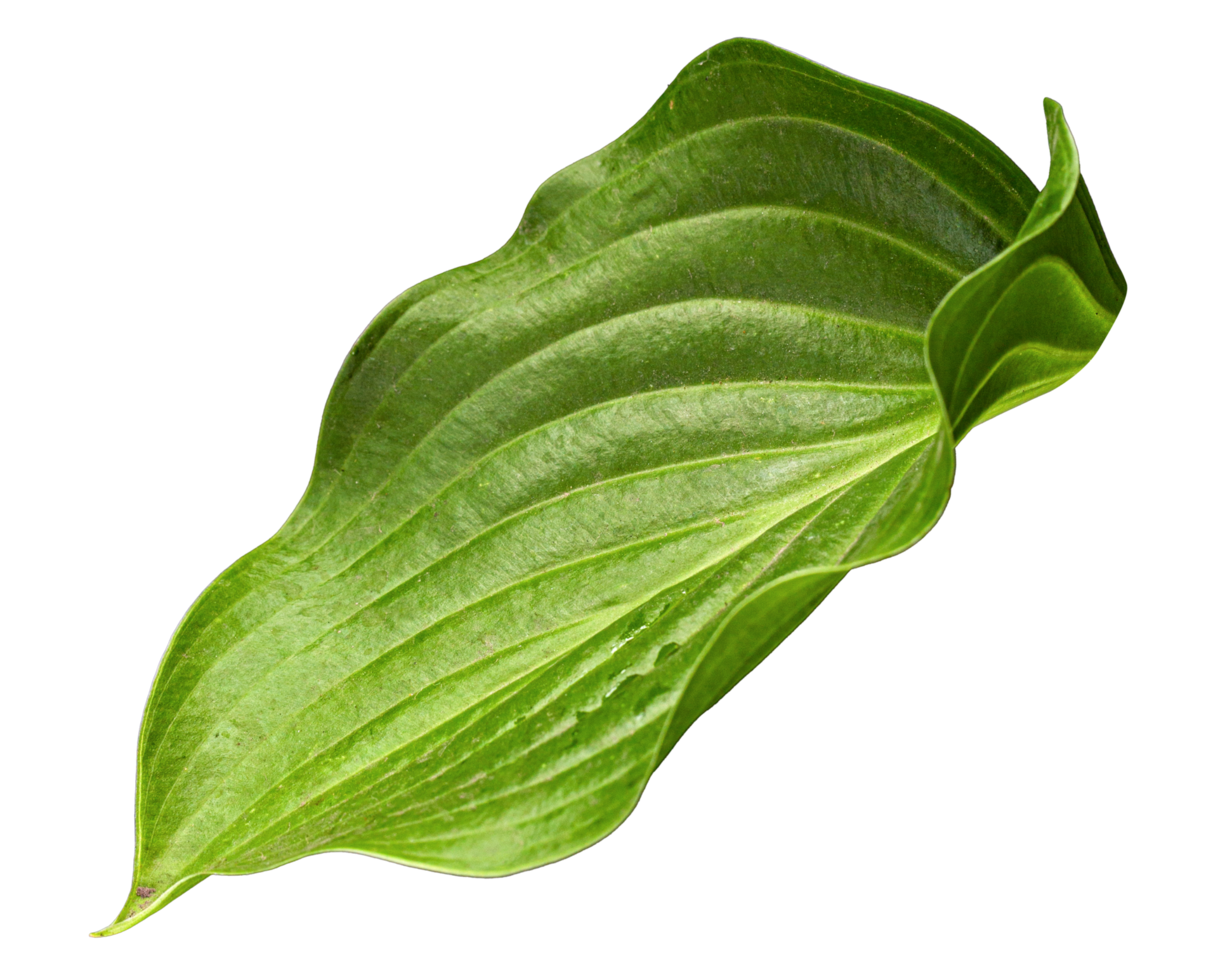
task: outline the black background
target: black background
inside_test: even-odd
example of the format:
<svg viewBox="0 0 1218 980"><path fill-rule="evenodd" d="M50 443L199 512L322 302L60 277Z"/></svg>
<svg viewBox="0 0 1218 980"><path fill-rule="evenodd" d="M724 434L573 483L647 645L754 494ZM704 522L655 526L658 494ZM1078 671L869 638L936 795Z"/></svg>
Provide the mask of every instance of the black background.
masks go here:
<svg viewBox="0 0 1218 980"><path fill-rule="evenodd" d="M556 169L622 133L697 51L743 28L846 72L936 103L984 130L1040 184L1048 167L1040 96L1061 99L1082 151L1084 172L1134 296L1097 361L1068 387L976 431L960 449L956 486L945 519L910 555L852 574L807 625L689 733L653 779L635 815L608 840L569 861L506 881L457 880L348 856L322 856L253 879L211 880L120 942L178 942L210 934L225 942L305 935L377 940L528 913L542 931L588 913L658 922L680 911L764 915L773 930L833 910L861 922L890 908L938 908L955 923L1036 892L1038 929L1054 929L1117 874L1105 857L1127 804L1124 773L1139 765L1135 659L1119 629L1130 595L1121 516L1136 507L1124 459L1141 423L1128 395L1143 330L1131 231L1140 202L1125 113L1141 94L1124 50L1078 27L1071 44L942 44L923 25L864 44L796 22L742 22L667 34L606 26L569 38L495 31L478 40L368 24L330 31L316 23L308 40L223 27L201 46L161 45L101 64L64 110L89 153L67 167L79 213L63 244L81 298L62 325L77 339L78 442L64 448L86 501L84 593L72 630L89 649L80 732L89 748L87 817L75 825L71 931L106 924L129 889L135 733L151 674L180 613L219 570L275 531L306 485L323 398L346 351L375 310L415 280L490 252L507 238L534 187Z"/></svg>

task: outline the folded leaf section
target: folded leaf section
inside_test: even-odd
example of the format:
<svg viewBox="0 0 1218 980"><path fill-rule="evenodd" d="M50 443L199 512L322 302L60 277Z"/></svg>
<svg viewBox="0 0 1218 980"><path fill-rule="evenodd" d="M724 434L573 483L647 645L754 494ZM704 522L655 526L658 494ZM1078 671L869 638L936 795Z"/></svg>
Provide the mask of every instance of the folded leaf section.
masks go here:
<svg viewBox="0 0 1218 980"><path fill-rule="evenodd" d="M1045 111L1052 156L1048 180L1012 246L956 286L936 312L927 335L928 362L942 394L957 442L974 426L1065 382L1087 363L1103 341L1124 300L1127 285L1110 249L1080 171L1077 149L1059 104L1046 98Z"/></svg>

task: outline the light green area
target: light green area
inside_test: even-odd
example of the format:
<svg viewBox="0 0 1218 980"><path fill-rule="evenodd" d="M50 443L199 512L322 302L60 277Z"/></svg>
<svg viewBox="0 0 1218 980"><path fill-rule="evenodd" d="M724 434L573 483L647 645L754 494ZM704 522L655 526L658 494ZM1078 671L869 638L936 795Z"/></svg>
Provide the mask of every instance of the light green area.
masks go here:
<svg viewBox="0 0 1218 980"><path fill-rule="evenodd" d="M303 499L279 533L224 572L192 606L171 641L149 698L140 740L135 881L110 935L144 919L208 875L255 873L318 851L348 850L464 875L502 875L553 861L593 844L623 821L673 742L807 616L849 569L908 548L934 524L949 498L956 442L972 426L1068 379L1096 352L1126 292L1079 174L1077 152L1057 104L1046 102L1053 166L1043 193L981 134L936 108L847 78L762 42L735 39L696 58L628 134L545 182L509 242L493 256L408 289L368 326L342 367L326 408L313 476Z"/></svg>

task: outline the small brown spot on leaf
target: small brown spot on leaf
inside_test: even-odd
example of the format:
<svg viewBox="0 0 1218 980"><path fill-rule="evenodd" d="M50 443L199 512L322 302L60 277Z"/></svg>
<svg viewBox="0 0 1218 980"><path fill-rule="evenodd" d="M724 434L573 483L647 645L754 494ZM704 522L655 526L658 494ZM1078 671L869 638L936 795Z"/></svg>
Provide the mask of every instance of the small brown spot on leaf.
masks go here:
<svg viewBox="0 0 1218 980"><path fill-rule="evenodd" d="M136 892L137 896L141 898L148 898L152 896L156 893L156 889L153 887L148 887L143 886L137 887Z"/></svg>

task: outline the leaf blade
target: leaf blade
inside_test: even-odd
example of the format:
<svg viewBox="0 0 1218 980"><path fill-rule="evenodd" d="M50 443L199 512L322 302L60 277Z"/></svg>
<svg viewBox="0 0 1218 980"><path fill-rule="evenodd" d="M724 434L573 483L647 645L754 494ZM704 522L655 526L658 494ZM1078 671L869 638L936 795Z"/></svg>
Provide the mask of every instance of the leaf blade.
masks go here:
<svg viewBox="0 0 1218 980"><path fill-rule="evenodd" d="M941 380L946 409L957 442L974 426L1064 382L1084 366L1102 342L1122 306L1127 286L1109 247L1081 174L1077 149L1059 103L1045 99L1045 113L1051 151L1051 166L1045 189L1034 204L1013 245L959 283L944 299L928 330L928 364L933 377ZM1010 360L1018 350L1037 353L1015 364Z"/></svg>
<svg viewBox="0 0 1218 980"><path fill-rule="evenodd" d="M757 41L722 44L687 67L644 119L616 142L546 181L511 240L495 256L416 286L385 308L352 349L328 400L311 487L280 533L221 575L184 618L162 662L141 730L135 883L110 934L136 923L212 873L249 873L325 850L352 850L458 874L504 874L568 856L610 832L631 811L650 773L692 722L753 668L852 568L907 548L931 527L946 504L954 466L953 443L974 425L1070 377L1100 345L1125 289L1077 170L1077 153L1059 108L1046 107L1054 160L1041 195L994 145L942 111L844 77Z"/></svg>

